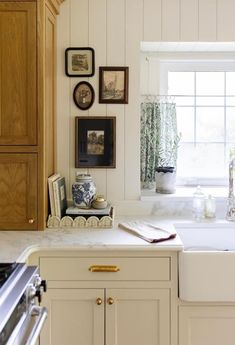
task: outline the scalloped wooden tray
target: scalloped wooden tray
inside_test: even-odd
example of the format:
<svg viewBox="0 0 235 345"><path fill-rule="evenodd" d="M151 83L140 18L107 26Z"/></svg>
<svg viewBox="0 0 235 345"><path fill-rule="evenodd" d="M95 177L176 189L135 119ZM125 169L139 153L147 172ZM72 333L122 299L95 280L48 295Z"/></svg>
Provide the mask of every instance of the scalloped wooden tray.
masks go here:
<svg viewBox="0 0 235 345"><path fill-rule="evenodd" d="M99 218L95 216L91 216L86 219L84 216L77 216L77 217L73 219L73 218L69 216L65 216L60 219L59 217L49 215L47 223L47 227L50 228L82 228L80 229L88 228L86 229L93 228L104 228L112 228L114 224L114 209L115 208L111 207L109 216L104 216L99 219Z"/></svg>

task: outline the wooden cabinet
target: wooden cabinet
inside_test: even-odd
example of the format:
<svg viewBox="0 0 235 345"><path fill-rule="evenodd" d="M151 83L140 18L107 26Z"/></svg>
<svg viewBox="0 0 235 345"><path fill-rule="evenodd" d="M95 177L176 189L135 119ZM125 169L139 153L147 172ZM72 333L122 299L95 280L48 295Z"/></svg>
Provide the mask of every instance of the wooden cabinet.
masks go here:
<svg viewBox="0 0 235 345"><path fill-rule="evenodd" d="M224 306L220 305L211 305L210 306L206 305L180 306L179 309L179 345L235 345L235 306L229 305Z"/></svg>
<svg viewBox="0 0 235 345"><path fill-rule="evenodd" d="M43 299L43 305L49 309L49 317L40 339L40 345L62 345L66 344L103 345L176 345L176 340L174 328L176 323L176 304L173 300L172 294L176 294L176 270L176 257L164 254L158 256L132 255L123 256L113 253L112 257L99 251L96 256L84 252L79 254L62 252L44 252L34 255L30 263L40 265L40 274L48 283L48 290Z"/></svg>
<svg viewBox="0 0 235 345"><path fill-rule="evenodd" d="M0 229L45 229L48 211L47 177L56 171L55 162L55 83L56 77L55 68L56 16L59 11L59 6L63 0L33 0L23 1L1 0L0 5L0 166L1 179L0 184ZM6 154L9 154L9 162L6 161Z"/></svg>
<svg viewBox="0 0 235 345"><path fill-rule="evenodd" d="M34 229L37 225L37 154L30 154L0 153L0 189L1 193L0 202L0 227L6 229Z"/></svg>
<svg viewBox="0 0 235 345"><path fill-rule="evenodd" d="M1 125L0 134L0 145L37 145L37 110L36 77L37 52L36 39L36 3L30 2L0 2L0 97L0 121Z"/></svg>

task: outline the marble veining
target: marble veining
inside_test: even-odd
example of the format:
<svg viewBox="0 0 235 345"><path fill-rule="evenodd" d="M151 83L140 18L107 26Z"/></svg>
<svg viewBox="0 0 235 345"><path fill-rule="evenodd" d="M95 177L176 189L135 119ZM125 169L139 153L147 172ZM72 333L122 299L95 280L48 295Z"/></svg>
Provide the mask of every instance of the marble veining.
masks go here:
<svg viewBox="0 0 235 345"><path fill-rule="evenodd" d="M84 250L88 249L103 250L142 250L183 250L182 242L178 236L174 239L156 244L150 244L136 236L132 235L116 226L121 221L130 220L134 218L126 217L125 218L117 219L113 228L109 229L47 229L44 231L37 232L33 231L0 231L0 262L25 261L30 254L39 250L51 250L56 249L65 250L73 249ZM154 218L148 218L148 221L151 221L157 225L161 226L173 231L174 229L173 223L168 221L158 221Z"/></svg>

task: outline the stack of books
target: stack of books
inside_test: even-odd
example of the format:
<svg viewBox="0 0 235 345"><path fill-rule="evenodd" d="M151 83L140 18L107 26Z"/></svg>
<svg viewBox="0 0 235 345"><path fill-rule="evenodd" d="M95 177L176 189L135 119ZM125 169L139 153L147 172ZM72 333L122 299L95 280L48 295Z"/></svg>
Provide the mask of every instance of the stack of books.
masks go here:
<svg viewBox="0 0 235 345"><path fill-rule="evenodd" d="M102 209L97 209L93 208L87 209L82 209L75 206L68 207L66 210L66 215L69 216L74 219L75 218L79 216L82 216L86 218L86 219L92 216L95 216L100 219L101 218L105 216L110 216L112 212L112 206L108 204L106 208Z"/></svg>
<svg viewBox="0 0 235 345"><path fill-rule="evenodd" d="M60 176L61 175L57 173L55 174L54 174L48 178L49 197L50 203L50 207L51 215L53 216L57 216L61 218L66 214L67 204L66 187L65 182L65 178Z"/></svg>

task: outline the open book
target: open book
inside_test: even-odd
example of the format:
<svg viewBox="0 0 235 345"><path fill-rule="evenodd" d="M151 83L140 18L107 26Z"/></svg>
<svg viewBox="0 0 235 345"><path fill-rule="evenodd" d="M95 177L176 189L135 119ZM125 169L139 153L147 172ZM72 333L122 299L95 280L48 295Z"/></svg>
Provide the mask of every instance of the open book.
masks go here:
<svg viewBox="0 0 235 345"><path fill-rule="evenodd" d="M169 231L159 227L152 224L141 221L134 221L130 222L126 222L120 223L118 225L120 228L128 231L148 242L152 243L156 243L164 241L175 238L176 237L176 233L171 231Z"/></svg>

